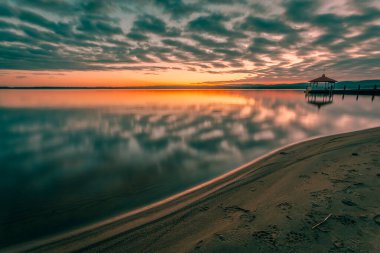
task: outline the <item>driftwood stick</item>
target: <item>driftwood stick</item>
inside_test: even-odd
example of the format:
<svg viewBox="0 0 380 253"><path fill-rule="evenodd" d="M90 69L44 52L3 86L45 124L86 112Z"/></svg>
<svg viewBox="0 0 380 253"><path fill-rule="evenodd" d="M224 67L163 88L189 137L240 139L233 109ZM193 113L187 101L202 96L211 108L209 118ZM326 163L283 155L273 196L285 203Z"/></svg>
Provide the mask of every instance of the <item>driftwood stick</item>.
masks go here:
<svg viewBox="0 0 380 253"><path fill-rule="evenodd" d="M312 227L312 229L314 229L326 222L332 215L332 213L329 214L329 215L324 218L324 220L323 220Z"/></svg>

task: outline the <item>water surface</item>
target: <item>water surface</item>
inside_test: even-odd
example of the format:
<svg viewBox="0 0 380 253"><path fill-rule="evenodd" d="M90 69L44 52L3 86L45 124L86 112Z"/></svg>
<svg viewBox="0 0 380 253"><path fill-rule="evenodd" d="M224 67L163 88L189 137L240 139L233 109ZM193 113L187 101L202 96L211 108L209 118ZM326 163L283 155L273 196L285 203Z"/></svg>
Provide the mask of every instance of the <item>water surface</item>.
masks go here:
<svg viewBox="0 0 380 253"><path fill-rule="evenodd" d="M343 101L341 96L335 96L334 100L319 108L316 103L305 98L302 91L138 91L116 90L1 90L0 95L0 204L0 247L39 238L92 223L162 199L220 175L278 147L314 136L330 134L380 126L379 99L346 96Z"/></svg>

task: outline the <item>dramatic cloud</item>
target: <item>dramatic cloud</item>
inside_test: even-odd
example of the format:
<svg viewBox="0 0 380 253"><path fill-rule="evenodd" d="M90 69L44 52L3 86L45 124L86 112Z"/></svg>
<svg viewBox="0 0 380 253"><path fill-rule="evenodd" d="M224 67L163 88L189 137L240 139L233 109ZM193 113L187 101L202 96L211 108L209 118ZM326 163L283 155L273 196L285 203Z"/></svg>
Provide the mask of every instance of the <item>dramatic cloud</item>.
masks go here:
<svg viewBox="0 0 380 253"><path fill-rule="evenodd" d="M105 1L85 0L3 0L0 4L0 70L51 70L60 71L83 70L135 70L155 74L172 69L212 75L229 75L226 81L235 82L255 82L298 81L307 76L317 75L324 67L338 74L336 78L352 79L379 78L380 52L380 1L371 0L364 1L352 0L323 1L319 0L278 0L271 2L255 0L230 1L220 0L150 0L134 1L111 0ZM237 78L231 79L231 73Z"/></svg>

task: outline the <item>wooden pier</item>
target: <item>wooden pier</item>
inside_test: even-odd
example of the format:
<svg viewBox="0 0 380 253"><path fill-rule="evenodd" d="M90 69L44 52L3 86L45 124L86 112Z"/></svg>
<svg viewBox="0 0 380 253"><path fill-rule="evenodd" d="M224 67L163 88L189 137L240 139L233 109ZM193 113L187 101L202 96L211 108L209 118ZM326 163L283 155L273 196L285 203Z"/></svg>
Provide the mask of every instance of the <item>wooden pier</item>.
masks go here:
<svg viewBox="0 0 380 253"><path fill-rule="evenodd" d="M333 94L354 95L360 95L379 96L380 94L380 89L313 89L309 90L306 90L305 93L308 94Z"/></svg>
<svg viewBox="0 0 380 253"><path fill-rule="evenodd" d="M348 95L357 95L380 96L380 90L377 84L372 87L374 88L368 88L368 86L365 88L363 90L359 84L356 89L346 89L346 86L343 87L343 89L336 89L336 83L339 82L334 79L327 77L323 72L322 76L309 81L309 84L305 92L306 95L329 95L331 96L335 94Z"/></svg>
<svg viewBox="0 0 380 253"><path fill-rule="evenodd" d="M332 89L333 88L327 89L310 89L310 88L305 90L305 96L307 103L316 106L319 110L323 107L332 104L334 100L334 96L341 95L342 101L346 95L351 96L355 96L358 101L360 96L370 96L373 103L376 96L380 96L380 89L378 89L376 84L373 89Z"/></svg>
<svg viewBox="0 0 380 253"><path fill-rule="evenodd" d="M342 90L344 89L338 90L337 89L331 90L319 90L312 89L314 90L306 90L305 93L310 94L333 94L352 95L359 95L376 96L380 96L380 89L368 89L352 90L354 89L346 90Z"/></svg>

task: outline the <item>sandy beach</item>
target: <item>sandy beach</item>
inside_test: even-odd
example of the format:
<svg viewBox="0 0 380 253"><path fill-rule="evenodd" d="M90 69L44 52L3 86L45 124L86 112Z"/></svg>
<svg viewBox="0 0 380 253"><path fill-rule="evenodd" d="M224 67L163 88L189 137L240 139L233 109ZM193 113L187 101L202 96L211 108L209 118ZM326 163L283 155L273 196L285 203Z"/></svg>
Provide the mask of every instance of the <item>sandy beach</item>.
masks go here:
<svg viewBox="0 0 380 253"><path fill-rule="evenodd" d="M19 246L6 251L31 250L35 252L58 252L71 251L92 252L324 252L380 252L380 152L380 127L361 131L324 137L300 143L284 148L208 183L155 205L80 231L47 240Z"/></svg>

